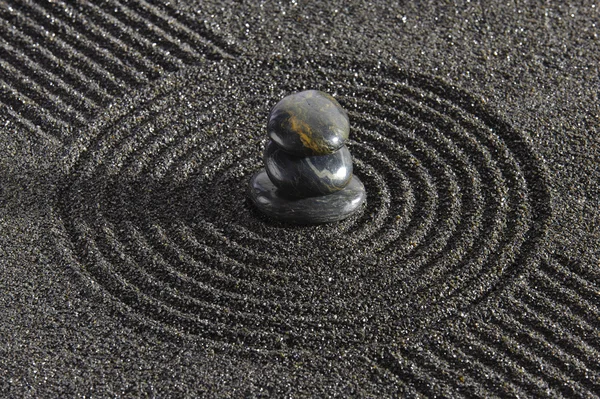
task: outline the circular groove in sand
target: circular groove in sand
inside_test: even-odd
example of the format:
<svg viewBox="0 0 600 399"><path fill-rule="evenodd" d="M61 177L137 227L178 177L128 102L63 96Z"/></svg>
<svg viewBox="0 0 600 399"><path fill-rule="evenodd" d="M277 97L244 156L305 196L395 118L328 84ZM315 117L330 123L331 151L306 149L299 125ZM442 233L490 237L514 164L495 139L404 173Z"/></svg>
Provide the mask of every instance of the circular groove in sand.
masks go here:
<svg viewBox="0 0 600 399"><path fill-rule="evenodd" d="M434 79L390 69L373 78L365 72L364 85L347 84L349 74L325 67L329 80L320 80L320 74L291 68L302 84L334 92L350 113L353 126L351 149L358 174L370 193L365 210L340 224L315 227L286 226L268 221L250 207L244 196L246 181L261 164L264 117L243 115L244 110L230 103L232 87L244 80L249 93L264 93L266 79L279 80L286 71L245 66L243 74L207 81L204 77L222 73L225 66L206 65L160 82L154 93L103 116L86 145L76 149L69 180L60 194L60 206L66 228L82 266L81 273L101 286L138 318L201 338L266 349L315 348L330 343L337 346L390 340L467 308L504 284L531 261L529 253L542 236L547 212L532 212L547 205L546 191L533 150L525 144L524 138L478 104L467 106L479 100ZM267 105L277 99L264 97L247 101ZM240 119L241 125L226 122ZM298 89L285 86L287 93ZM384 329L390 322L397 328Z"/></svg>

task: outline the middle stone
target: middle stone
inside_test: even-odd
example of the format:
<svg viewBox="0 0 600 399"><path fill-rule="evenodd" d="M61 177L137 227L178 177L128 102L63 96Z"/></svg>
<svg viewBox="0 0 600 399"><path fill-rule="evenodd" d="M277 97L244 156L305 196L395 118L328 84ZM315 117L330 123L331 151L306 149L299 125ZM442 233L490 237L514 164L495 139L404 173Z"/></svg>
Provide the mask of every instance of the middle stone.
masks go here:
<svg viewBox="0 0 600 399"><path fill-rule="evenodd" d="M287 195L294 197L305 197L330 194L342 189L351 181L353 169L351 155L345 145L331 154L326 155L298 156L287 153L272 141L269 141L264 153L264 161L267 174L274 185Z"/></svg>

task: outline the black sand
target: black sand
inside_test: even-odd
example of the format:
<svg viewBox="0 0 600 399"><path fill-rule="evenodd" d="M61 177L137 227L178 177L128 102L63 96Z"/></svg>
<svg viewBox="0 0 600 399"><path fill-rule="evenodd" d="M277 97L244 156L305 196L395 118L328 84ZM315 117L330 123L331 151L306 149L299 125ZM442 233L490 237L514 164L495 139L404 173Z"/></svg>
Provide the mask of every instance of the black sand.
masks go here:
<svg viewBox="0 0 600 399"><path fill-rule="evenodd" d="M199 396L486 397L597 397L600 390L600 206L599 5L584 1L563 5L524 1L370 5L344 2L261 4L171 2L25 3L12 0L0 6L0 395L6 397L195 397ZM260 167L268 109L288 93L310 88L328 91L349 111L355 172L369 191L364 211L341 223L321 226L295 226L269 221L252 207L245 195L247 180Z"/></svg>

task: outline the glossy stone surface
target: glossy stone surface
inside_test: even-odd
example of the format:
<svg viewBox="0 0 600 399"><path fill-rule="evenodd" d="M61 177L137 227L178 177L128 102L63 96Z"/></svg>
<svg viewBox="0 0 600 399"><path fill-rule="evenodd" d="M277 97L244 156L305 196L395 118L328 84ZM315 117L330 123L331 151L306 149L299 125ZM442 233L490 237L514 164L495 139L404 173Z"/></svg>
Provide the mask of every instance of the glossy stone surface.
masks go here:
<svg viewBox="0 0 600 399"><path fill-rule="evenodd" d="M309 90L290 95L282 99L272 110L269 116L267 131L271 139L279 146L291 154L298 155L321 155L330 154L338 150L345 144L349 134L349 121L347 113L333 97L326 93L315 90Z"/></svg>
<svg viewBox="0 0 600 399"><path fill-rule="evenodd" d="M250 198L259 210L272 218L288 222L303 224L314 224L332 222L343 220L359 210L360 206L364 203L366 196L364 185L356 176L352 177L350 182L344 189L328 195L300 198L290 198L282 194L269 178L264 169L252 177L248 189Z"/></svg>
<svg viewBox="0 0 600 399"><path fill-rule="evenodd" d="M288 196L304 197L329 194L343 189L350 181L353 169L351 155L346 146L331 154L326 155L308 156L302 157L289 154L270 141L267 146L264 153L264 162L267 173L273 184Z"/></svg>

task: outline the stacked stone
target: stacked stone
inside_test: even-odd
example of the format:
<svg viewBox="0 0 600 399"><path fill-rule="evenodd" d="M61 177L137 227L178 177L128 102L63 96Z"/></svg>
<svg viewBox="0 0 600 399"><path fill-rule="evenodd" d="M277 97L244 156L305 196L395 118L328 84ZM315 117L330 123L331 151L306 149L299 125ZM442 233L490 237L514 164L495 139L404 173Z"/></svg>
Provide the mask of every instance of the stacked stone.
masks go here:
<svg viewBox="0 0 600 399"><path fill-rule="evenodd" d="M285 97L272 110L269 116L267 132L270 138L264 153L266 176L264 171L254 176L250 184L250 196L259 209L270 216L285 220L303 223L316 223L340 220L352 214L364 202L365 196L363 184L353 175L352 157L345 144L349 135L349 121L347 113L333 97L323 92L312 90L308 90Z"/></svg>
<svg viewBox="0 0 600 399"><path fill-rule="evenodd" d="M270 113L267 129L270 140L266 148L264 159L266 170L272 182L289 196L302 197L331 194L342 189L349 183L352 176L352 158L345 144L349 134L349 120L346 112L334 98L320 91L310 90L284 97Z"/></svg>

